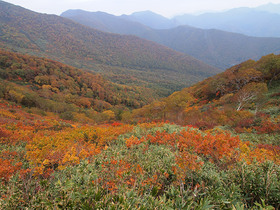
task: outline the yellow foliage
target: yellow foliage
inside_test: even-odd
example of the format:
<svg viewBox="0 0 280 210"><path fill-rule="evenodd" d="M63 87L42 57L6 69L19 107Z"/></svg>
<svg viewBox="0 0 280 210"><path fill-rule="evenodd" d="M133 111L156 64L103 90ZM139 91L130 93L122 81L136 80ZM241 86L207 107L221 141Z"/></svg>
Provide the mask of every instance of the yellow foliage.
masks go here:
<svg viewBox="0 0 280 210"><path fill-rule="evenodd" d="M57 168L61 170L65 168L68 165L74 165L79 164L80 161L88 158L92 159L95 155L100 153L102 149L106 148L107 143L111 141L116 139L120 134L126 133L132 130L133 126L129 125L113 126L109 126L104 126L83 127L79 128L67 128L64 130L58 132L52 131L45 131L39 132L30 140L26 146L27 151L26 154L27 159L34 168L37 174L42 174L48 168Z"/></svg>
<svg viewBox="0 0 280 210"><path fill-rule="evenodd" d="M42 89L44 89L51 90L52 86L50 85L42 85Z"/></svg>
<svg viewBox="0 0 280 210"><path fill-rule="evenodd" d="M1 109L0 110L0 116L3 117L14 119L18 118L16 117L18 116L16 116L7 110Z"/></svg>
<svg viewBox="0 0 280 210"><path fill-rule="evenodd" d="M101 113L103 114L110 120L116 119L115 118L115 113L114 112L110 110L107 110Z"/></svg>
<svg viewBox="0 0 280 210"><path fill-rule="evenodd" d="M9 93L10 98L14 101L18 103L20 103L22 100L24 96L24 95L13 90L10 90Z"/></svg>

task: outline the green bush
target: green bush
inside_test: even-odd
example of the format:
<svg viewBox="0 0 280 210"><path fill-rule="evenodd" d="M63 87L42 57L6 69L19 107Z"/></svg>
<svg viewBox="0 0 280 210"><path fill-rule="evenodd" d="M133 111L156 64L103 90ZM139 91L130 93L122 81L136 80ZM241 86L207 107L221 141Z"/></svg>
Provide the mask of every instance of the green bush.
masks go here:
<svg viewBox="0 0 280 210"><path fill-rule="evenodd" d="M68 111L67 111L65 112L64 112L60 114L60 118L66 120L74 120L74 116L72 112Z"/></svg>

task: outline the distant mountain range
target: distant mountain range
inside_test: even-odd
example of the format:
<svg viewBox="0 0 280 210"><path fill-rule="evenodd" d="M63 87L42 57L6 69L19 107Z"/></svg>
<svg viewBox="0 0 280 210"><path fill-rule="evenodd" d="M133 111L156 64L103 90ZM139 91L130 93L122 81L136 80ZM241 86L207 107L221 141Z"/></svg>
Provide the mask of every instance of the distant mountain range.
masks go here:
<svg viewBox="0 0 280 210"><path fill-rule="evenodd" d="M178 25L187 25L201 28L206 29L218 29L227 31L232 32L244 34L249 36L264 37L280 37L280 27L276 27L280 25L280 14L273 13L252 8L237 8L225 12L215 13L208 13L196 16L194 15L185 15L174 17L174 22Z"/></svg>
<svg viewBox="0 0 280 210"><path fill-rule="evenodd" d="M267 3L269 4L262 5L258 7L255 8L256 10L269 12L271 13L280 14L280 4L279 4Z"/></svg>
<svg viewBox="0 0 280 210"><path fill-rule="evenodd" d="M262 56L271 53L280 54L280 38L263 38L251 37L240 34L211 29L200 29L188 26L180 26L168 29L153 29L156 28L167 28L175 22L168 19L150 12L150 11L135 13L129 16L116 16L102 12L89 12L81 10L69 10L61 14L62 16L91 27L100 30L113 33L135 35L164 45L178 51L183 52L218 68L224 69L249 59L258 59Z"/></svg>
<svg viewBox="0 0 280 210"><path fill-rule="evenodd" d="M177 27L183 25L187 25L204 29L217 29L237 33L239 33L250 36L263 37L280 37L280 27L276 27L280 25L280 4L274 4L270 3L270 4L263 5L255 8L249 8L245 7L241 8L237 8L226 11L220 12L211 12L198 15L191 15L189 14L179 15L169 19L161 15L148 11L136 12L130 15L123 15L118 17L123 19L139 23L154 29L169 29ZM72 11L63 12L61 16L68 17L73 17L73 15L78 15L77 12Z"/></svg>
<svg viewBox="0 0 280 210"><path fill-rule="evenodd" d="M254 8L237 8L222 12L214 12L197 15L192 15L188 14L176 16L170 19L164 17L158 14L156 14L150 11L137 12L130 15L126 15L120 16L127 20L136 21L152 28L157 29L168 29L183 25L187 25L204 29L217 29L237 33L239 33L250 36L263 37L280 37L280 27L276 27L280 25L280 4L274 4L271 3Z"/></svg>
<svg viewBox="0 0 280 210"><path fill-rule="evenodd" d="M219 70L189 56L153 42L142 39L135 36L120 35L102 32L82 25L58 16L36 13L28 10L21 7L0 1L0 20L1 24L0 31L0 47L12 51L16 51L53 59L80 68L86 68L96 72L100 72L108 78L117 83L144 86L156 90L159 96L166 95L185 86L190 85L204 78L217 73Z"/></svg>

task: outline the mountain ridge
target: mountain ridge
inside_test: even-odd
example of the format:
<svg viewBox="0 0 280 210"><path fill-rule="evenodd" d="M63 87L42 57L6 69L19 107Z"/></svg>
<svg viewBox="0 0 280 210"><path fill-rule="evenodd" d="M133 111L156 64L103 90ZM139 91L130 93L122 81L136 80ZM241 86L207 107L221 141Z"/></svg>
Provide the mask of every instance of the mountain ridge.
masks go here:
<svg viewBox="0 0 280 210"><path fill-rule="evenodd" d="M225 11L209 12L202 13L198 15L187 14L177 15L172 18L167 18L159 14L155 13L151 11L143 11L135 12L129 15L125 15L117 16L127 20L137 22L155 29L169 29L174 28L181 25L187 25L199 28L208 29L217 29L237 33L239 33L250 36L263 37L280 37L280 30L274 27L275 25L279 25L280 17L280 4L267 4L252 8L248 7L241 7L230 9Z"/></svg>
<svg viewBox="0 0 280 210"><path fill-rule="evenodd" d="M269 4L262 5L255 8L256 9L262 11L266 11L272 13L280 14L280 4L268 3Z"/></svg>
<svg viewBox="0 0 280 210"><path fill-rule="evenodd" d="M212 13L207 13L196 16L194 15L183 15L174 17L175 22L180 25L189 25L195 27L206 29L218 29L227 31L232 32L244 34L249 36L264 37L280 37L280 31L274 25L279 25L280 21L280 14L272 13L266 11L260 10L253 8L242 7L229 10L224 12Z"/></svg>
<svg viewBox="0 0 280 210"><path fill-rule="evenodd" d="M213 29L201 29L188 26L180 26L170 29L154 29L133 21L123 20L120 16L116 16L105 13L103 13L103 18L99 18L97 14L93 12L84 12L79 9L79 16L71 16L71 12L67 14L67 18L97 29L102 30L102 27L99 27L97 23L101 23L108 26L106 29L113 33L126 34L132 34L161 44L194 57L204 62L221 69L225 69L248 59L259 59L260 57L270 53L274 53L276 54L280 53L280 38L268 38L250 37L245 35Z"/></svg>
<svg viewBox="0 0 280 210"><path fill-rule="evenodd" d="M106 75L107 77L115 82L123 82L122 77L132 77L137 78L139 85L151 87L159 88L159 94L170 94L173 90L181 88L201 79L219 72L216 68L210 66L189 56L153 42L130 35L123 35L107 33L93 29L58 16L36 13L14 5L3 2L0 2L2 8L0 12L1 23L1 39L0 46L3 48L50 58L79 68L86 68Z"/></svg>
<svg viewBox="0 0 280 210"><path fill-rule="evenodd" d="M142 24L150 27L156 29L166 29L174 27L174 23L173 20L171 20L161 15L155 13L151 11L147 10L148 11L135 12L130 15L121 15L120 17L127 20L134 21L138 22Z"/></svg>

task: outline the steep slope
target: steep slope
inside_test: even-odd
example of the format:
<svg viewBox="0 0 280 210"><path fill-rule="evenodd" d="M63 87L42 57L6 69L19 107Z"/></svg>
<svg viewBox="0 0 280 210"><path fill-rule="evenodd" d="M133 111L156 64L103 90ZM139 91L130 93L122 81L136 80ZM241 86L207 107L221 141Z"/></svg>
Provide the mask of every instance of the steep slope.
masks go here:
<svg viewBox="0 0 280 210"><path fill-rule="evenodd" d="M71 113L88 113L88 116L95 111L100 112L107 110L113 110L116 115L128 108L139 108L145 104L150 103L156 98L155 92L151 89L115 84L105 79L100 75L78 69L52 60L0 50L0 97L28 107L35 107L43 111L58 113L70 112ZM95 121L98 118L97 115L93 115Z"/></svg>
<svg viewBox="0 0 280 210"><path fill-rule="evenodd" d="M173 29L157 31L157 33L160 37L158 42L176 50L191 55L204 62L222 69L225 69L249 59L258 59L262 56L271 53L280 54L280 38L271 38L251 37L240 34L227 32L213 29L208 30L206 29L200 29L187 26L181 26ZM150 40L157 41L152 39Z"/></svg>
<svg viewBox="0 0 280 210"><path fill-rule="evenodd" d="M112 80L122 83L126 82L123 78L133 81L142 86L157 88L159 95L163 93L167 94L175 90L218 72L215 68L209 66L191 57L155 43L138 38L134 36L124 36L106 33L89 28L66 19L56 16L37 13L0 1L1 37L0 47L36 55L44 56L81 68L87 68L97 72L105 73Z"/></svg>
<svg viewBox="0 0 280 210"><path fill-rule="evenodd" d="M201 129L208 129L217 126L227 126L228 129L233 129L237 132L270 133L279 133L280 129L280 55L271 54L263 57L258 61L249 60L233 67L220 74L214 76L196 84L193 86L174 93L169 97L153 103L133 112L133 117L144 119L155 119L170 120L179 123L192 125ZM280 144L279 135L272 138L275 144Z"/></svg>
<svg viewBox="0 0 280 210"><path fill-rule="evenodd" d="M249 59L259 59L260 57L270 53L280 54L280 38L265 38L249 37L244 35L216 30L205 30L186 26L182 26L171 29L161 30L156 30L145 26L138 23L125 20L120 17L104 13L99 13L77 10L64 12L62 15L82 24L95 28L121 34L131 34L154 41L181 52L191 55L204 62L222 69L224 69Z"/></svg>

